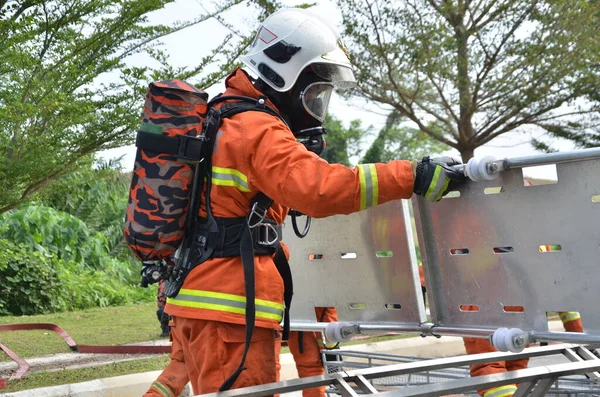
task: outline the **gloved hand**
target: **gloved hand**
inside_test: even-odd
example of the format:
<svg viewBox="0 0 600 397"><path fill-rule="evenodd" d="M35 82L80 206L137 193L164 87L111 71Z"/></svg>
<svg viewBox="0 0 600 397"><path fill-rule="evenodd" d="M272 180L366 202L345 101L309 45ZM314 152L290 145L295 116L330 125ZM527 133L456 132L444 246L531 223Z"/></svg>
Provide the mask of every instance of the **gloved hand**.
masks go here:
<svg viewBox="0 0 600 397"><path fill-rule="evenodd" d="M463 164L461 162L450 157L442 157L430 159L428 155L420 161L413 161L413 173L415 179L413 193L423 196L426 200L433 201L438 201L451 190L455 189L458 184L464 182L466 178L463 172L453 169L452 166Z"/></svg>

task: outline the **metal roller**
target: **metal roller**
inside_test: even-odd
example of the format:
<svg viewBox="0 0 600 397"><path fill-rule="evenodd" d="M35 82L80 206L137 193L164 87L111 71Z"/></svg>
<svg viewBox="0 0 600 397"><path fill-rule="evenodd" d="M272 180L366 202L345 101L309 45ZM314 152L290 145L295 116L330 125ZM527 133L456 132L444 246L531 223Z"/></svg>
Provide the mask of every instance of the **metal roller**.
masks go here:
<svg viewBox="0 0 600 397"><path fill-rule="evenodd" d="M493 156L486 156L479 158L472 158L465 164L459 165L454 168L462 170L467 177L476 182L496 179L500 172L511 169L518 168L547 165L569 162L590 160L591 159L600 158L600 148L592 148L575 151L561 152L513 158L498 159Z"/></svg>

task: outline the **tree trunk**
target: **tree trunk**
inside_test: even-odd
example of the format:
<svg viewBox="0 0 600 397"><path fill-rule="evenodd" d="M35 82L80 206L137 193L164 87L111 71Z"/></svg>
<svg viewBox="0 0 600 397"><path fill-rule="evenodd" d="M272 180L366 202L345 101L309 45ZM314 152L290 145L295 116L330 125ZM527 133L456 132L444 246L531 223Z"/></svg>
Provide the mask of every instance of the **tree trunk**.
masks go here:
<svg viewBox="0 0 600 397"><path fill-rule="evenodd" d="M474 157L474 148L467 148L465 149L461 149L460 152L463 163L467 163L470 158Z"/></svg>

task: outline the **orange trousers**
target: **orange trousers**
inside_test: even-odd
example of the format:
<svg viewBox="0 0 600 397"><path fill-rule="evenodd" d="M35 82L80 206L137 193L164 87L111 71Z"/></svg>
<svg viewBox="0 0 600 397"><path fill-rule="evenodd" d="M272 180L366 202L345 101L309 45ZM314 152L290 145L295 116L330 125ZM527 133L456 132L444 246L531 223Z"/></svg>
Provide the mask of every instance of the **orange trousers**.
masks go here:
<svg viewBox="0 0 600 397"><path fill-rule="evenodd" d="M470 373L472 377L476 376L487 375L505 372L527 368L528 363L528 359L520 359L518 360L513 360L487 363L475 364L470 366ZM486 339L476 338L463 338L467 354L477 354L498 351ZM567 332L583 332L583 326L581 320L577 319L563 323L564 327ZM484 396L486 392L493 390L495 388L490 388L478 391L479 396Z"/></svg>
<svg viewBox="0 0 600 397"><path fill-rule="evenodd" d="M172 331L169 336L172 343L170 358L171 360L167 366L162 372L143 397L176 397L180 395L185 387L189 380L185 364L182 347L178 339L174 339L174 335ZM170 330L174 330L174 324L172 320L169 323Z"/></svg>
<svg viewBox="0 0 600 397"><path fill-rule="evenodd" d="M179 386L183 389L189 377L194 394L203 394L216 392L223 383L237 368L242 357L245 345L245 325L177 317L173 317L173 349L171 355L171 362L144 396L169 397L169 394L161 394L162 389L156 384L167 385L175 397ZM246 370L242 371L232 388L238 388L276 382L278 378L276 358L279 354L280 341L276 330L256 327L245 363Z"/></svg>
<svg viewBox="0 0 600 397"><path fill-rule="evenodd" d="M325 371L321 359L321 349L318 343L318 339L320 339L320 333L302 331L304 332L291 331L288 346L293 356L298 373L299 378L322 375L324 375ZM303 397L325 397L325 386L302 390ZM302 334L301 341L303 346L300 346L300 334Z"/></svg>
<svg viewBox="0 0 600 397"><path fill-rule="evenodd" d="M289 348L294 358L299 378L324 375L325 371L322 361L321 352L324 347L320 332L300 332L292 331L288 343ZM317 321L322 322L333 322L338 321L337 312L334 307L316 307L315 312ZM320 387L303 390L303 397L324 397L326 387Z"/></svg>

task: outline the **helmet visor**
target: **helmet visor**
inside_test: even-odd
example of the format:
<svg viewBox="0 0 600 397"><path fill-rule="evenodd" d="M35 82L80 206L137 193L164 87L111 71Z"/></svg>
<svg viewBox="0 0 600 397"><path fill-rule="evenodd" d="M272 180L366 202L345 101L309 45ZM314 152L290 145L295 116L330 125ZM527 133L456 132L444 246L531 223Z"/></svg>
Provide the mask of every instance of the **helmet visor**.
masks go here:
<svg viewBox="0 0 600 397"><path fill-rule="evenodd" d="M351 68L346 66L324 63L318 63L310 65L313 71L320 77L325 80L332 82L336 88L344 90L354 87L357 84Z"/></svg>
<svg viewBox="0 0 600 397"><path fill-rule="evenodd" d="M302 99L302 103L306 111L318 121L323 122L325 119L329 103L334 86L331 82L316 82L307 86L301 95Z"/></svg>

